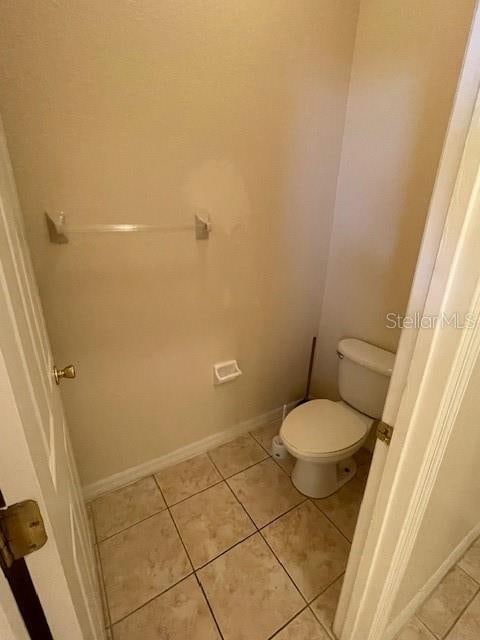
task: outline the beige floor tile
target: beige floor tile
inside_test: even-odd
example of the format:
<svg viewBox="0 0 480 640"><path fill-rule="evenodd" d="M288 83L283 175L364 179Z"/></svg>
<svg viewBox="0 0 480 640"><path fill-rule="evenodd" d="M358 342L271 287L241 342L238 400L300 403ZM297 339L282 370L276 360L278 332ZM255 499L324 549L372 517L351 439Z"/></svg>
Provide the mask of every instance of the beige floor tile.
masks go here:
<svg viewBox="0 0 480 640"><path fill-rule="evenodd" d="M366 480L356 476L334 494L324 499L314 500L315 503L328 517L350 541L352 540L359 512L365 489Z"/></svg>
<svg viewBox="0 0 480 640"><path fill-rule="evenodd" d="M459 568L455 567L445 577L429 598L417 612L417 616L433 633L441 638L444 636L479 588L475 582Z"/></svg>
<svg viewBox="0 0 480 640"><path fill-rule="evenodd" d="M266 452L248 433L209 452L211 458L219 470L225 478L237 473L258 462L264 459L269 455Z"/></svg>
<svg viewBox="0 0 480 640"><path fill-rule="evenodd" d="M101 496L91 503L97 537L99 541L117 533L130 526L166 508L165 504L154 478L150 476L110 493Z"/></svg>
<svg viewBox="0 0 480 640"><path fill-rule="evenodd" d="M290 620L305 604L292 582L260 535L256 534L227 552L200 570L198 575L219 625L225 640L266 640Z"/></svg>
<svg viewBox="0 0 480 640"><path fill-rule="evenodd" d="M478 640L480 637L480 595L479 593L463 614L460 619L448 635L446 640Z"/></svg>
<svg viewBox="0 0 480 640"><path fill-rule="evenodd" d="M281 425L279 421L264 425L254 431L250 432L257 442L270 454L272 453L271 446L273 437L278 434Z"/></svg>
<svg viewBox="0 0 480 640"><path fill-rule="evenodd" d="M189 497L200 491L213 485L222 479L209 458L207 454L202 454L156 473L156 478L162 491L166 501L169 506Z"/></svg>
<svg viewBox="0 0 480 640"><path fill-rule="evenodd" d="M190 576L163 594L153 600L114 626L115 640L220 640L219 634L202 592L194 576Z"/></svg>
<svg viewBox="0 0 480 640"><path fill-rule="evenodd" d="M435 636L416 618L412 618L403 628L400 632L396 637L395 640L436 640Z"/></svg>
<svg viewBox="0 0 480 640"><path fill-rule="evenodd" d="M311 502L307 501L286 514L265 528L262 533L275 554L308 602L312 600L345 571L350 546L343 537L328 520Z"/></svg>
<svg viewBox="0 0 480 640"><path fill-rule="evenodd" d="M314 613L318 619L327 629L332 630L334 619L343 582L343 576L338 579L314 600L311 606Z"/></svg>
<svg viewBox="0 0 480 640"><path fill-rule="evenodd" d="M268 459L236 475L228 480L230 486L259 528L264 526L296 505L305 500L305 497L296 490L287 476L276 464L272 459Z"/></svg>
<svg viewBox="0 0 480 640"><path fill-rule="evenodd" d="M470 548L463 557L458 564L463 570L464 570L478 582L480 583L480 537Z"/></svg>
<svg viewBox="0 0 480 640"><path fill-rule="evenodd" d="M99 547L107 596L112 623L117 621L179 581L191 572L191 566L168 510L164 511L100 543Z"/></svg>
<svg viewBox="0 0 480 640"><path fill-rule="evenodd" d="M171 512L195 568L199 567L217 556L256 531L255 527L226 484L222 482L172 507Z"/></svg>
<svg viewBox="0 0 480 640"><path fill-rule="evenodd" d="M283 629L277 634L276 634L272 640L330 640L330 636L315 618L315 617L308 608L301 613Z"/></svg>

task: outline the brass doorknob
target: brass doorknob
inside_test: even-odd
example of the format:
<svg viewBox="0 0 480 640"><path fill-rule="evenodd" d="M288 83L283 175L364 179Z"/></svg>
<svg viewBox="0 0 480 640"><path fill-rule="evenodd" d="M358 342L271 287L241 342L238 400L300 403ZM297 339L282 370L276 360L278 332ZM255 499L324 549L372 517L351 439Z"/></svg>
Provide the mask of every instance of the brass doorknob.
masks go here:
<svg viewBox="0 0 480 640"><path fill-rule="evenodd" d="M58 369L54 364L53 370L55 381L58 386L62 378L71 378L71 379L76 377L76 371L74 365L70 364L62 369Z"/></svg>

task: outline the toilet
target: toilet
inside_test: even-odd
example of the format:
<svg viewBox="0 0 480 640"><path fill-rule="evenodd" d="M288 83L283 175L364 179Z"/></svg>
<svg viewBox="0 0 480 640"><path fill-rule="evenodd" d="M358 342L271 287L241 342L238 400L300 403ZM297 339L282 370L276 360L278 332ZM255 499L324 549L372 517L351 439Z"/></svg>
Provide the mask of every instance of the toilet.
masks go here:
<svg viewBox="0 0 480 640"><path fill-rule="evenodd" d="M323 498L334 493L356 474L356 464L352 456L364 443L374 422L381 417L395 358L395 354L358 339L348 338L339 341L337 353L339 358L338 384L341 400L336 402L325 399L312 400L293 409L285 419L280 430L280 435L286 448L297 459L292 474L292 482L301 493L313 498Z"/></svg>

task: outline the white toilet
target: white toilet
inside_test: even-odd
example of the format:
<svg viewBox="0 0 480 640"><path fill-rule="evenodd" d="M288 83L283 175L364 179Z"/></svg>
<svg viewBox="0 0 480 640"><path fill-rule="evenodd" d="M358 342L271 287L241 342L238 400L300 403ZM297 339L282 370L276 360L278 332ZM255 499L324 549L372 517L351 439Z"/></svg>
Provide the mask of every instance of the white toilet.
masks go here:
<svg viewBox="0 0 480 640"><path fill-rule="evenodd" d="M341 339L337 352L340 359L338 379L341 401L335 402L325 399L313 400L299 406L290 412L282 424L280 434L286 448L297 460L292 473L292 481L299 491L308 496L315 498L325 497L335 492L356 474L356 464L351 456L364 444L373 422L381 417L395 357L393 353L357 339Z"/></svg>

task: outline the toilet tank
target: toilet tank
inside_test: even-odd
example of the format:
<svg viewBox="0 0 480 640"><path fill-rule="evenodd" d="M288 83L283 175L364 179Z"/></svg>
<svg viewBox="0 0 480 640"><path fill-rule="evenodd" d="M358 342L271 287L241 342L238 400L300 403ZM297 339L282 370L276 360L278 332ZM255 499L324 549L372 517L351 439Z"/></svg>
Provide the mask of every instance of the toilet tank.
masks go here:
<svg viewBox="0 0 480 640"><path fill-rule="evenodd" d="M395 354L358 339L349 338L339 341L337 352L340 358L338 380L340 396L348 404L359 411L375 419L381 418L395 358Z"/></svg>

